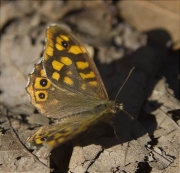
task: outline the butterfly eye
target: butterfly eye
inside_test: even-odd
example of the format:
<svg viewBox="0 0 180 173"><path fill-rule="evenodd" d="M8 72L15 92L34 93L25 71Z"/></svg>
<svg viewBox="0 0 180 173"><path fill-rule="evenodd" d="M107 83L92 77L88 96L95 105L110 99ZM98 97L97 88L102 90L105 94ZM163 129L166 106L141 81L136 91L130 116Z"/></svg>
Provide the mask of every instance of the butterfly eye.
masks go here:
<svg viewBox="0 0 180 173"><path fill-rule="evenodd" d="M38 95L40 99L44 99L45 98L45 94L43 93L39 93L39 95Z"/></svg>
<svg viewBox="0 0 180 173"><path fill-rule="evenodd" d="M67 49L68 47L68 43L65 41L63 41L61 42L63 47Z"/></svg>
<svg viewBox="0 0 180 173"><path fill-rule="evenodd" d="M45 87L47 84L47 80L45 79L41 79L40 81L40 85L43 87Z"/></svg>
<svg viewBox="0 0 180 173"><path fill-rule="evenodd" d="M41 138L42 141L44 141L48 138L46 137Z"/></svg>

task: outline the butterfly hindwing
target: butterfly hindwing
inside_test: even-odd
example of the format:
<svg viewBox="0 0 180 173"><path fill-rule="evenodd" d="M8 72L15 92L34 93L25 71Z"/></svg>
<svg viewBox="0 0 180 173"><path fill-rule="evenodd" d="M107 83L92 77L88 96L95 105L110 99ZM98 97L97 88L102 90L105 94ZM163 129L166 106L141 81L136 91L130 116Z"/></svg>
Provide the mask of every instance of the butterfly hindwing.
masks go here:
<svg viewBox="0 0 180 173"><path fill-rule="evenodd" d="M62 89L57 88L57 86L52 84L50 80L47 78L44 70L42 64L42 60L40 63L35 65L33 73L29 75L29 83L27 87L27 92L29 93L31 100L32 104L44 115L48 117L55 118L61 118L72 115L84 112L85 111L93 110L93 108L97 105L102 103L102 100L99 100L93 97L88 97L88 95L81 94L72 92L73 91L60 90Z"/></svg>

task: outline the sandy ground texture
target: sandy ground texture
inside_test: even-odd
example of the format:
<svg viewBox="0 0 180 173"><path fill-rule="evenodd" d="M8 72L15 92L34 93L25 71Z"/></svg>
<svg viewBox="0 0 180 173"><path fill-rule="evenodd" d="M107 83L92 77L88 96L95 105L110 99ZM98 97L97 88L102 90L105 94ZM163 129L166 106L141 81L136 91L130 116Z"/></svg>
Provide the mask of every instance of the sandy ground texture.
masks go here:
<svg viewBox="0 0 180 173"><path fill-rule="evenodd" d="M51 172L96 173L165 173L178 173L180 169L179 165L180 117L179 88L178 84L179 38L177 17L180 10L177 2L171 3L172 10L167 2L163 4L144 1L119 1L115 2L107 1L70 1L1 1L0 9L1 13L0 27L1 31L0 68L1 68L0 81L1 112L0 119L0 172L26 172L30 173L39 172L47 173ZM56 120L48 118L40 114L30 102L25 88L28 81L28 74L33 71L34 65L42 58L45 36L45 30L51 24L60 24L69 28L83 44L87 46L89 52L93 58L101 75L110 99L113 100L133 66L135 69L118 96L118 100L124 104L124 110L134 117L133 121L123 112L118 113L113 120L113 126L107 123L98 123L86 132L50 151L45 147L38 149L30 149L26 139L35 133L43 125L53 124Z"/></svg>

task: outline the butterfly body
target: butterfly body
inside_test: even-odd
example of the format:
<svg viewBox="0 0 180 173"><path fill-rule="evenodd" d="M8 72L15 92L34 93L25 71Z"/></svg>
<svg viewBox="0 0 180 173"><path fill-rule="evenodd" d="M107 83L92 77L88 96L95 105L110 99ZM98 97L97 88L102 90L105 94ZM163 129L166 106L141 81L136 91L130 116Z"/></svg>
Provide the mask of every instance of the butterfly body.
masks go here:
<svg viewBox="0 0 180 173"><path fill-rule="evenodd" d="M29 82L26 89L31 98L31 103L44 115L51 118L55 118L59 120L57 124L45 126L42 127L32 136L28 139L31 146L39 147L43 145L53 148L71 139L80 133L86 130L91 126L101 121L107 121L113 116L111 115L118 112L122 109L122 105L114 101L110 101L103 83L98 71L93 61L90 57L84 46L69 32L63 28L56 25L51 25L46 32L46 43L43 58L40 63L35 65L34 70L29 76Z"/></svg>

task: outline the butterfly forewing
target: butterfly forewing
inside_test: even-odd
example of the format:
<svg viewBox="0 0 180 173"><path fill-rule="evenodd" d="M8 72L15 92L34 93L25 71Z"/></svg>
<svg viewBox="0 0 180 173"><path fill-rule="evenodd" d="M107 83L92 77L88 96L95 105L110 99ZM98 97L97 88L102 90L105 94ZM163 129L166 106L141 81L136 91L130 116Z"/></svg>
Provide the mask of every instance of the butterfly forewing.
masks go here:
<svg viewBox="0 0 180 173"><path fill-rule="evenodd" d="M98 97L102 99L109 99L100 76L98 71L93 61L89 56L85 48L71 33L64 29L55 25L56 26L51 26L47 29L46 34L46 44L44 54L44 68L46 72L47 77L52 83L58 87L63 90L71 91L77 93L83 93L91 95L95 97Z"/></svg>
<svg viewBox="0 0 180 173"><path fill-rule="evenodd" d="M71 139L76 136L80 133L86 130L91 126L95 124L102 119L103 119L103 114L107 113L105 109L97 109L93 111L86 111L79 115L71 115L70 117L61 119L61 120L58 124L45 126L41 127L33 136L28 139L29 143L30 141L30 146L34 147L32 146L40 147L44 145L50 148L53 148Z"/></svg>

